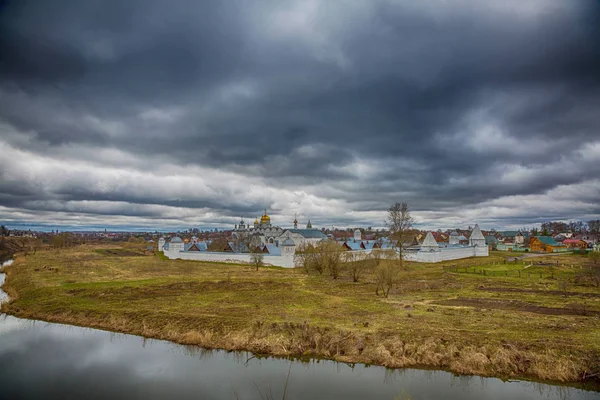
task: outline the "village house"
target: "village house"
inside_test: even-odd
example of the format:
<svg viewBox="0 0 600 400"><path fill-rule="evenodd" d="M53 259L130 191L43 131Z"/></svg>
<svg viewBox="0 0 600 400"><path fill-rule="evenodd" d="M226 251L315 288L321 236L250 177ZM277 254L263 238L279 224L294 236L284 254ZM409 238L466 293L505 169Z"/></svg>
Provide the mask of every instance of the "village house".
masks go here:
<svg viewBox="0 0 600 400"><path fill-rule="evenodd" d="M568 247L563 244L556 241L552 237L548 236L533 236L530 241L530 250L533 252L545 252L549 253L556 252L568 251Z"/></svg>
<svg viewBox="0 0 600 400"><path fill-rule="evenodd" d="M561 243L571 249L586 249L589 247L587 242L581 239L566 239Z"/></svg>
<svg viewBox="0 0 600 400"><path fill-rule="evenodd" d="M520 231L501 231L503 232L499 232L500 238L499 238L501 242L506 243L512 243L521 245L525 245L526 235Z"/></svg>
<svg viewBox="0 0 600 400"><path fill-rule="evenodd" d="M494 235L486 235L485 238L486 243L488 246L489 250L497 250L498 240Z"/></svg>

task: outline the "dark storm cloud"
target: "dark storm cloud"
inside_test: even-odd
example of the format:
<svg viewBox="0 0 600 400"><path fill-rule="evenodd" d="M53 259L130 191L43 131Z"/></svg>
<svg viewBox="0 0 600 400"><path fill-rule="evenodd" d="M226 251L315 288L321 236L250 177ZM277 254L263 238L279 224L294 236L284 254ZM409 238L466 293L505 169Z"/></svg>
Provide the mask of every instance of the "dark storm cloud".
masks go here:
<svg viewBox="0 0 600 400"><path fill-rule="evenodd" d="M133 206L97 210L99 214L155 217L165 210L135 208L135 204L214 210L219 215L257 214L263 205L290 214L274 193L278 190L302 191L323 200L310 200L331 215L325 222L361 221L359 217L346 217L338 205L324 205L327 199L339 200L356 211L383 210L394 200L409 200L415 210L471 208L506 196L544 195L558 186L598 181L598 149L589 145L598 140L600 90L600 5L596 2L459 2L454 3L387 1L341 3L329 2L204 2L182 1L167 5L160 1L68 2L6 2L0 10L0 121L11 128L2 133L7 147L58 160L89 160L95 156L79 149L115 149L131 155L139 165L126 167L121 160L93 160L95 167L145 171L161 176L160 164L179 166L181 177L190 174L190 185L207 184L206 191L194 191L181 185L135 188L70 182L36 181L30 176L3 176L0 205L35 210L61 210L60 201L122 202ZM231 173L242 178L216 189L223 179L197 171L195 167ZM263 194L251 193L250 186L274 189ZM116 179L113 172L95 180Z"/></svg>

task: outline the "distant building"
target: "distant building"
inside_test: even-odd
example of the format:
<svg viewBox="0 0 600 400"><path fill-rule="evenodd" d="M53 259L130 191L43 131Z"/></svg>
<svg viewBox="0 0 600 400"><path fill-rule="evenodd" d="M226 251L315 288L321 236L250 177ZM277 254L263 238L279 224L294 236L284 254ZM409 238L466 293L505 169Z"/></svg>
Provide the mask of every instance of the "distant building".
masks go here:
<svg viewBox="0 0 600 400"><path fill-rule="evenodd" d="M485 241L488 246L489 249L492 250L496 250L498 245L498 241L496 237L493 235L488 235L486 236L485 237Z"/></svg>
<svg viewBox="0 0 600 400"><path fill-rule="evenodd" d="M530 250L533 252L546 252L550 253L555 252L568 251L568 247L563 244L556 241L552 237L548 236L533 236L530 241Z"/></svg>
<svg viewBox="0 0 600 400"><path fill-rule="evenodd" d="M247 225L244 221L242 216L240 223L234 226L233 235L239 238L243 237L252 236L258 241L263 244L270 243L275 243L283 233L283 229L278 226L274 226L271 224L271 220L265 209L264 213L260 219L256 218L254 222L253 226ZM297 220L295 224L297 225Z"/></svg>
<svg viewBox="0 0 600 400"><path fill-rule="evenodd" d="M586 249L588 248L588 244L586 241L579 239L566 239L561 243L571 249Z"/></svg>

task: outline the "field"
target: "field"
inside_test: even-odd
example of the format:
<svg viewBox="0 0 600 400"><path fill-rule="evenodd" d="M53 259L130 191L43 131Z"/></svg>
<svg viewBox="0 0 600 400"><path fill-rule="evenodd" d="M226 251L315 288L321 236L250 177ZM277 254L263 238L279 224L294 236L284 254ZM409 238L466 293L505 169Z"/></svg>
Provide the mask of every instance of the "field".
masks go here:
<svg viewBox="0 0 600 400"><path fill-rule="evenodd" d="M414 366L450 370L459 373L560 382L597 382L600 371L600 289L589 283L574 284L574 278L589 261L588 257L568 254L530 258L507 263L512 253L492 252L491 257L467 259L437 264L408 263L400 273L400 280L387 299L375 295L374 272L368 271L355 284L344 269L339 279L333 280L326 274L307 273L302 269L261 268L257 271L250 266L173 260L124 248L85 245L67 249L38 251L34 254L18 256L8 269L5 289L13 300L3 306L3 311L16 316L99 328L213 348L253 351L258 354L301 357L322 357L351 363L358 362L394 367Z"/></svg>

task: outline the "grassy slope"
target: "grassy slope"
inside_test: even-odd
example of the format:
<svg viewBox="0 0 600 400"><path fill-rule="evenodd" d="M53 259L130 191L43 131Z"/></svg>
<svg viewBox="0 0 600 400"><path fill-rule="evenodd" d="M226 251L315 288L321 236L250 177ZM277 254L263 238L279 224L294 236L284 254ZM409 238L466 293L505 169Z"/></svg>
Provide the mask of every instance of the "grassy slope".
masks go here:
<svg viewBox="0 0 600 400"><path fill-rule="evenodd" d="M267 268L256 271L247 266L168 260L153 256L132 256L131 252L108 251L108 247L81 246L73 249L39 251L34 255L19 257L9 269L6 288L13 301L3 306L5 311L16 316L102 328L208 347L245 350L268 354L325 357L342 361L373 363L392 367L417 366L451 369L455 372L573 382L587 375L600 372L600 317L596 315L553 315L510 309L514 304L585 311L589 314L600 312L600 291L591 287L570 286L568 298L558 293L557 277L572 275L585 258L570 255L536 258L535 262L550 260L566 266L553 267L555 278L538 279L540 271L548 277L550 267L533 266L526 269L533 277L502 276L503 271L523 269L523 264L502 264L506 254L498 252L488 258L468 259L439 264L409 264L397 289L386 299L376 296L372 273L366 273L361 283L352 283L347 272L335 282L326 276L307 275L301 271ZM487 275L443 272L443 265L468 266L489 271ZM489 291L488 288L514 288L531 290L527 292ZM459 305L441 305L453 298ZM476 299L484 299L484 308Z"/></svg>

